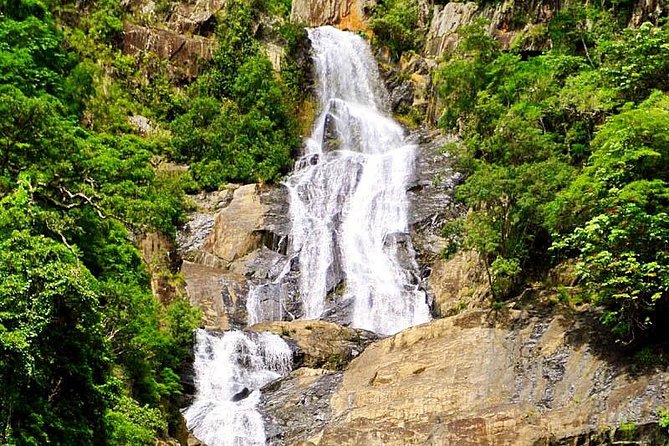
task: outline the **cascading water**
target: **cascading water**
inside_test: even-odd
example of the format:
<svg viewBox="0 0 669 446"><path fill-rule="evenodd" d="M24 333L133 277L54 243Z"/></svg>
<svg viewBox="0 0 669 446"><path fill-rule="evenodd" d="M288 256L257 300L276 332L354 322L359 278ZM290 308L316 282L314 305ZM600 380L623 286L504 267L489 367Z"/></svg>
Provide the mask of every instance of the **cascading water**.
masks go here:
<svg viewBox="0 0 669 446"><path fill-rule="evenodd" d="M257 409L260 398L260 388L290 371L292 360L292 350L279 336L268 333L245 333L238 331L230 331L220 335L211 334L199 329L196 337L195 360L194 368L197 391L194 403L184 413L188 428L199 439L209 446L265 446L265 432L262 416Z"/></svg>
<svg viewBox="0 0 669 446"><path fill-rule="evenodd" d="M346 288L344 299L353 301L352 325L383 334L392 334L430 318L425 293L419 289L412 275L415 264L412 255L402 255L402 251L413 253L408 236L408 201L405 190L414 170L415 147L406 143L402 128L387 115L387 94L381 83L377 67L368 44L359 36L330 27L309 29L309 36L312 43L321 110L312 134L306 144L306 153L287 182L291 197L292 249L299 254L300 292L306 318L319 318L324 311L326 295L336 283L338 274L345 280Z"/></svg>
<svg viewBox="0 0 669 446"><path fill-rule="evenodd" d="M292 228L289 260L273 281L252 287L247 298L248 321L250 325L258 322L282 319L288 313L285 304L291 292L286 280L297 261L299 291L305 319L315 319L324 315L326 294L342 281L346 282L343 300L352 303L351 325L383 334L391 334L430 319L425 293L418 288L415 272L417 268L408 234L408 204L406 189L414 169L415 147L406 143L402 128L388 116L387 97L368 44L360 36L328 27L308 30L312 43L321 110L312 134L306 142L306 153L296 164L295 172L286 182L289 191ZM193 405L184 412L188 428L209 446L253 446L266 444L262 415L257 410L261 387L290 371L291 349L279 336L267 333L256 334L232 331L217 335L200 330L197 334L195 367L197 392Z"/></svg>

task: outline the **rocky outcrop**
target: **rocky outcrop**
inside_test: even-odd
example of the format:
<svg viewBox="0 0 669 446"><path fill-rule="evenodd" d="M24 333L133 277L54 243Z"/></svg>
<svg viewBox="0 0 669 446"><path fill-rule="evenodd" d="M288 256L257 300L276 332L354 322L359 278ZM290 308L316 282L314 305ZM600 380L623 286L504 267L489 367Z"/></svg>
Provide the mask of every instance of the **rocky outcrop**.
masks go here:
<svg viewBox="0 0 669 446"><path fill-rule="evenodd" d="M179 255L184 259L182 270L186 285L186 291L192 304L202 309L205 316L205 327L214 330L226 330L232 328L243 328L247 322L247 296L251 286L271 281L280 274L289 260L286 254L286 237L290 228L286 190L281 187L270 187L251 184L242 186L232 185L222 190L193 197L198 207L178 234ZM288 301L285 306L292 309L292 304Z"/></svg>
<svg viewBox="0 0 669 446"><path fill-rule="evenodd" d="M323 369L301 368L291 373L287 378L271 384L263 389L264 398L259 409L265 414L267 433L267 444L271 446L294 445L309 445L305 441L318 433L330 422L332 412L329 403L330 397L341 383L342 373Z"/></svg>
<svg viewBox="0 0 669 446"><path fill-rule="evenodd" d="M245 256L261 246L263 237L262 230L266 208L261 202L257 190L258 186L254 184L242 186L235 190L231 203L216 214L213 231L204 244L203 249L219 258L223 267L228 268L235 261Z"/></svg>
<svg viewBox="0 0 669 446"><path fill-rule="evenodd" d="M462 26L474 23L476 19L482 18L489 22L488 32L499 41L503 49L508 49L515 43L525 51L541 51L550 48L550 42L547 36L538 36L531 31L548 23L565 3L558 0L537 0L525 1L507 0L481 6L473 2L449 2L444 5L435 5L432 21L426 38L425 53L430 56L437 57L455 48L459 40L457 32Z"/></svg>
<svg viewBox="0 0 669 446"><path fill-rule="evenodd" d="M222 331L234 328L240 329L246 325L246 296L248 292L248 284L244 276L225 270L191 262L184 261L181 269L186 285L186 292L192 305L201 309L204 314L204 328L210 330L217 330Z"/></svg>
<svg viewBox="0 0 669 446"><path fill-rule="evenodd" d="M657 24L659 19L669 14L669 4L664 0L638 0L634 8L632 16L628 25L632 27L637 27L646 22Z"/></svg>
<svg viewBox="0 0 669 446"><path fill-rule="evenodd" d="M124 27L124 33L122 49L124 54L137 55L146 52L155 53L160 59L169 61L173 76L180 77L193 78L198 74L203 60L207 60L212 57L215 46L215 41L199 36L188 37L174 31L126 23Z"/></svg>
<svg viewBox="0 0 669 446"><path fill-rule="evenodd" d="M486 299L490 294L490 289L479 256L476 252L458 252L453 258L447 260L439 258L433 262L430 275L428 279L429 287L433 294L433 313L439 317L451 316L459 313L466 309L479 308L488 304Z"/></svg>
<svg viewBox="0 0 669 446"><path fill-rule="evenodd" d="M153 295L162 303L169 303L181 292L174 279L173 274L178 271L179 261L174 244L168 237L160 233L153 232L139 235L136 240L136 244L146 265L151 277L150 282Z"/></svg>
<svg viewBox="0 0 669 446"><path fill-rule="evenodd" d="M315 26L332 25L344 30L357 31L366 31L368 28L368 17L372 7L376 4L376 0L327 0L323 1L303 0L294 0L292 3L291 20L298 23L302 23L308 26Z"/></svg>
<svg viewBox="0 0 669 446"><path fill-rule="evenodd" d="M203 35L210 35L215 31L216 23L216 15L225 9L227 0L197 0L194 2L177 2L172 11L167 22L167 26L174 31L183 34L185 33Z"/></svg>
<svg viewBox="0 0 669 446"><path fill-rule="evenodd" d="M297 320L293 321L282 321L262 323L253 326L248 329L257 332L268 331L282 336L290 340L297 348L297 353L294 364L311 368L322 368L334 370L341 369L357 356L374 340L378 339L378 336L370 332L340 326L334 323L318 320Z"/></svg>
<svg viewBox="0 0 669 446"><path fill-rule="evenodd" d="M335 445L525 445L572 444L558 441L570 437L577 438L587 432L597 432L626 423L646 424L656 422L658 408L666 406L669 397L665 366L643 371L631 368L600 344L592 327L594 322L577 315L554 314L546 310L493 312L474 310L459 315L412 328L369 346L344 372L342 382L331 399L331 420L321 432L312 436L310 444L322 446Z"/></svg>
<svg viewBox="0 0 669 446"><path fill-rule="evenodd" d="M459 39L457 32L460 27L466 24L471 23L479 10L478 4L471 2L465 3L453 2L449 2L442 7L436 5L434 11L429 31L427 35L425 49L426 53L432 56L438 56L447 51L452 51L457 46Z"/></svg>

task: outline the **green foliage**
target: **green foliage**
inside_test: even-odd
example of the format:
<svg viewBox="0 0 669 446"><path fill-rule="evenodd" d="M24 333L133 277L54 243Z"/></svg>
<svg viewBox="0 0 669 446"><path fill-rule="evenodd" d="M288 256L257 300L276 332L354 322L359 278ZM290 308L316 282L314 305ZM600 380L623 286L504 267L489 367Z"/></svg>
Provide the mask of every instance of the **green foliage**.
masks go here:
<svg viewBox="0 0 669 446"><path fill-rule="evenodd" d="M543 274L552 257L577 256L581 280L592 301L603 309L602 321L621 342L641 341L656 333L669 314L669 273L668 252L664 247L669 246L669 176L668 103L665 93L652 93L653 89L666 89L669 40L668 27L645 24L637 29L621 29L608 8L572 4L562 10L549 26L555 49L542 55L524 60L518 54L500 52L481 22L463 30L459 49L443 62L438 73L438 90L446 107L440 123L448 129L458 130L463 139L459 147L448 149L458 156L459 169L469 175L456 194L472 211L452 226L461 230L453 245L480 251L496 298L511 295L535 276ZM615 7L629 7L618 2Z"/></svg>
<svg viewBox="0 0 669 446"><path fill-rule="evenodd" d="M86 115L102 105L98 94L101 72L95 61L67 48L45 5L36 1L17 0L0 3L0 181L0 443L20 445L65 444L153 444L178 411L182 388L178 373L189 358L193 332L201 316L179 295L171 303L159 303L151 293L148 272L132 240L132 232L159 231L171 236L183 218L184 174L153 170L153 154L161 151L161 142L123 134L127 119L124 107L103 125L85 129L79 124ZM119 29L118 3L112 1L99 3L101 14L88 16L95 39L76 33L67 35L68 43L97 44ZM115 134L94 131L105 126Z"/></svg>
<svg viewBox="0 0 669 446"><path fill-rule="evenodd" d="M61 86L61 77L71 67L73 60L61 47L62 39L44 6L38 2L23 2L16 0L1 0L0 5L0 85L15 85L22 89L25 94L32 94L43 92L54 94L59 93Z"/></svg>
<svg viewBox="0 0 669 446"><path fill-rule="evenodd" d="M5 224L10 217L3 206L0 210L2 238L0 245L0 377L0 414L2 421L0 427L0 439L4 445L11 437L18 444L93 444L102 432L100 421L103 402L98 388L104 378L106 366L106 341L101 330L95 279L78 261L75 255L60 243L42 236L33 236L27 231L10 230Z"/></svg>
<svg viewBox="0 0 669 446"><path fill-rule="evenodd" d="M289 91L274 71L270 62L250 31L258 13L248 1L238 0L227 5L225 18L219 27L220 44L209 69L198 80L191 89L191 99L183 114L173 121L171 128L174 136L172 142L177 158L192 163L193 176L205 188L212 189L227 181L260 182L277 180L288 171L291 163L291 153L299 144L298 127L294 102L298 95Z"/></svg>
<svg viewBox="0 0 669 446"><path fill-rule="evenodd" d="M669 430L669 410L668 410L664 408L660 408L659 410L658 408L658 416L659 418L658 423L660 427L666 430Z"/></svg>
<svg viewBox="0 0 669 446"><path fill-rule="evenodd" d="M420 40L416 32L419 15L419 6L417 2L406 0L385 0L375 7L370 25L371 30L374 32L374 39L375 43L388 46L395 58L398 58L402 52L416 48Z"/></svg>
<svg viewBox="0 0 669 446"><path fill-rule="evenodd" d="M669 246L669 169L669 141L665 130L669 124L669 101L664 95L656 94L638 107L626 111L610 119L599 131L593 141L593 153L591 161L571 187L561 194L555 206L561 217L554 217L555 221L566 216L566 220L580 224L572 233L555 245L558 249L575 248L580 256L579 267L585 284L591 288L594 300L605 307L604 321L620 339L629 342L653 326L657 319L664 317L669 297L669 252L661 247Z"/></svg>
<svg viewBox="0 0 669 446"><path fill-rule="evenodd" d="M655 89L665 89L669 79L669 29L666 25L659 27L652 26L649 22L636 29L627 29L622 32L621 38L603 42L601 50L602 56L602 72L607 82L620 93L624 100L638 102L643 100Z"/></svg>
<svg viewBox="0 0 669 446"><path fill-rule="evenodd" d="M165 422L162 418L159 410L146 406L141 407L132 398L126 397L121 397L114 408L108 410L105 414L105 422L108 432L108 440L107 444L111 446L124 446L128 445L149 446L155 444L155 437L166 430L166 426Z"/></svg>
<svg viewBox="0 0 669 446"><path fill-rule="evenodd" d="M633 440L637 431L637 426L634 422L630 421L626 421L621 423L618 427L618 431L619 431L623 440Z"/></svg>

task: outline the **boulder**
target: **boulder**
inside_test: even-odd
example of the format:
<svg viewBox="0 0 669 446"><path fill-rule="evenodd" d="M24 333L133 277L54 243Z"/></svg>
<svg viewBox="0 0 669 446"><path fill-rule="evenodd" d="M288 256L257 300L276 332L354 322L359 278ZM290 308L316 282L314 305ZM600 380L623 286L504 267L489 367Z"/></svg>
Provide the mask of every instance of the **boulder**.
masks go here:
<svg viewBox="0 0 669 446"><path fill-rule="evenodd" d="M216 24L216 15L225 9L226 4L226 0L197 0L194 2L177 2L173 9L168 21L167 26L174 31L181 34L187 33L191 34L208 35L212 34L215 30Z"/></svg>
<svg viewBox="0 0 669 446"><path fill-rule="evenodd" d="M264 216L268 208L261 202L258 192L260 187L254 183L237 188L230 203L216 214L213 230L203 245L203 249L219 258L225 267L229 267L234 261L240 259L262 246Z"/></svg>
<svg viewBox="0 0 669 446"><path fill-rule="evenodd" d="M377 335L367 331L340 326L330 322L319 320L296 320L292 321L267 322L254 325L248 329L255 332L268 331L282 336L292 341L298 350L297 358L294 362L299 366L337 370L342 368L363 351L373 340L377 339Z"/></svg>
<svg viewBox="0 0 669 446"><path fill-rule="evenodd" d="M371 345L346 368L341 385L331 399L332 421L319 433L309 438L313 444L321 446L338 445L504 445L565 444L556 440L597 432L626 423L641 425L657 422L656 409L666 406L669 398L665 366L643 371L633 369L614 355L611 348L598 339L595 322L579 315L550 313L544 310L495 312L472 310L459 315L415 327Z"/></svg>

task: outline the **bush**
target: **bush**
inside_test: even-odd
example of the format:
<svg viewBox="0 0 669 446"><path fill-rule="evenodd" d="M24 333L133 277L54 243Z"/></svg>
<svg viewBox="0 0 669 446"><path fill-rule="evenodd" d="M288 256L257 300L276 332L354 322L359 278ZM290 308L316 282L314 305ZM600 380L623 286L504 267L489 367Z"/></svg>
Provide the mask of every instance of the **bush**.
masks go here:
<svg viewBox="0 0 669 446"><path fill-rule="evenodd" d="M373 17L369 26L374 33L374 43L384 45L389 47L394 57L398 59L402 52L416 48L420 40L416 32L418 26L419 8L418 3L410 0L385 0L374 9Z"/></svg>

